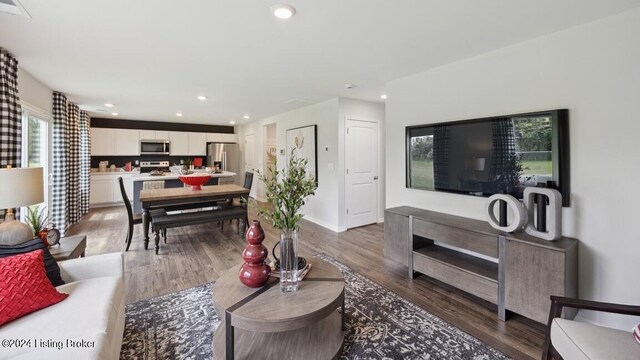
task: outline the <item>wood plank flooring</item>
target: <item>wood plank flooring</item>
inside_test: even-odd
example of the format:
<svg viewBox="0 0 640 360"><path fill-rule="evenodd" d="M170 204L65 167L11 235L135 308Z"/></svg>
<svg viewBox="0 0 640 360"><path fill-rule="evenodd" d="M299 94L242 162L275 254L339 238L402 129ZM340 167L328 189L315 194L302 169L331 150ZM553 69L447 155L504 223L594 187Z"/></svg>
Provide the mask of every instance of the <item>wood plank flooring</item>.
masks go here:
<svg viewBox="0 0 640 360"><path fill-rule="evenodd" d="M365 226L340 233L335 233L316 224L302 220L298 245L301 253L306 257L322 252L339 260L354 270L477 338L516 359L539 359L544 338L544 326L514 314L505 322L498 320L496 312L496 306L421 275L413 280L407 278L405 268L383 257L383 224ZM131 249L125 253L125 282L127 303L173 292L216 280L226 270L242 262L241 253L246 244L242 236L237 234L235 222L231 225L227 222L222 233L215 224L204 226L187 227L168 230L167 244L161 243L160 255L155 255L152 247L145 251L143 245L142 227L136 224ZM124 250L127 224L125 207L94 208L77 224L71 227L67 234L87 234L87 256ZM271 247L279 240L279 231L262 221L267 234L265 244L271 253ZM250 210L250 219L256 219L255 213Z"/></svg>

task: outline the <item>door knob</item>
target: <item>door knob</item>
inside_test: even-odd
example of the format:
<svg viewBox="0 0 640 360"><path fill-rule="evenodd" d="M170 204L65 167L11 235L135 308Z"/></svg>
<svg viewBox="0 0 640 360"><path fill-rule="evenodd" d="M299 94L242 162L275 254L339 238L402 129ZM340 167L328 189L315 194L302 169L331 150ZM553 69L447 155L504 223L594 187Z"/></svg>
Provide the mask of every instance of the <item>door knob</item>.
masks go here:
<svg viewBox="0 0 640 360"><path fill-rule="evenodd" d="M374 180L378 180L378 176L374 176L373 180L374 178Z"/></svg>

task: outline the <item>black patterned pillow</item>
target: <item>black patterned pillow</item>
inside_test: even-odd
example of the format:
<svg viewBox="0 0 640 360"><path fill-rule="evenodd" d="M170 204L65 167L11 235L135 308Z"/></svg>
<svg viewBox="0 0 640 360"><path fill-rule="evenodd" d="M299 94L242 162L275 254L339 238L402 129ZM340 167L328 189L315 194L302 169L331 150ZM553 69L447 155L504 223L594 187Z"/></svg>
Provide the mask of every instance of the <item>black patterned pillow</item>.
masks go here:
<svg viewBox="0 0 640 360"><path fill-rule="evenodd" d="M65 284L61 277L60 269L56 261L50 253L47 246L46 247L40 238L35 238L20 244L12 245L0 245L0 258L2 258L30 252L35 250L42 249L43 251L44 264L47 276L51 282L53 286L59 286Z"/></svg>

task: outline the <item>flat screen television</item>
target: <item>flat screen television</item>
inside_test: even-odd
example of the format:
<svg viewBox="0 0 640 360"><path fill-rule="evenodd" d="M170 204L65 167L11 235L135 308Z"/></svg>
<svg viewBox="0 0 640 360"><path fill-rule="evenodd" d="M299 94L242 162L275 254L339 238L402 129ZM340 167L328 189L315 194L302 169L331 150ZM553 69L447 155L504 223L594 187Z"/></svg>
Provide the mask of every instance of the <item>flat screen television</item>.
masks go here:
<svg viewBox="0 0 640 360"><path fill-rule="evenodd" d="M524 188L541 184L561 191L564 206L570 206L569 142L568 109L553 110L430 124L406 127L406 187L415 189L441 191L480 196L488 196L498 193L507 193L522 199Z"/></svg>

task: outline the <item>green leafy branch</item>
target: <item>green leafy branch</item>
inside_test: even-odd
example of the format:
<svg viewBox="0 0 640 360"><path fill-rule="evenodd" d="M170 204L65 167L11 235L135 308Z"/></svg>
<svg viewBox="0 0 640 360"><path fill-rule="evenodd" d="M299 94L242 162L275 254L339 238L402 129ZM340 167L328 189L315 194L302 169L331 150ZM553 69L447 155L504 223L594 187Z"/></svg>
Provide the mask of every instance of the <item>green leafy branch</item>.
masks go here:
<svg viewBox="0 0 640 360"><path fill-rule="evenodd" d="M256 172L259 180L263 182L266 190L266 198L269 205L263 207L256 205L258 216L272 222L273 227L284 230L297 230L299 223L303 216L298 211L305 203L305 199L314 194L317 187L315 179L307 174L306 167L308 163L308 159L304 158L300 158L295 155L295 147L291 149L287 168L278 170L277 167L277 159L274 159L273 165L268 168L266 175L258 171Z"/></svg>

